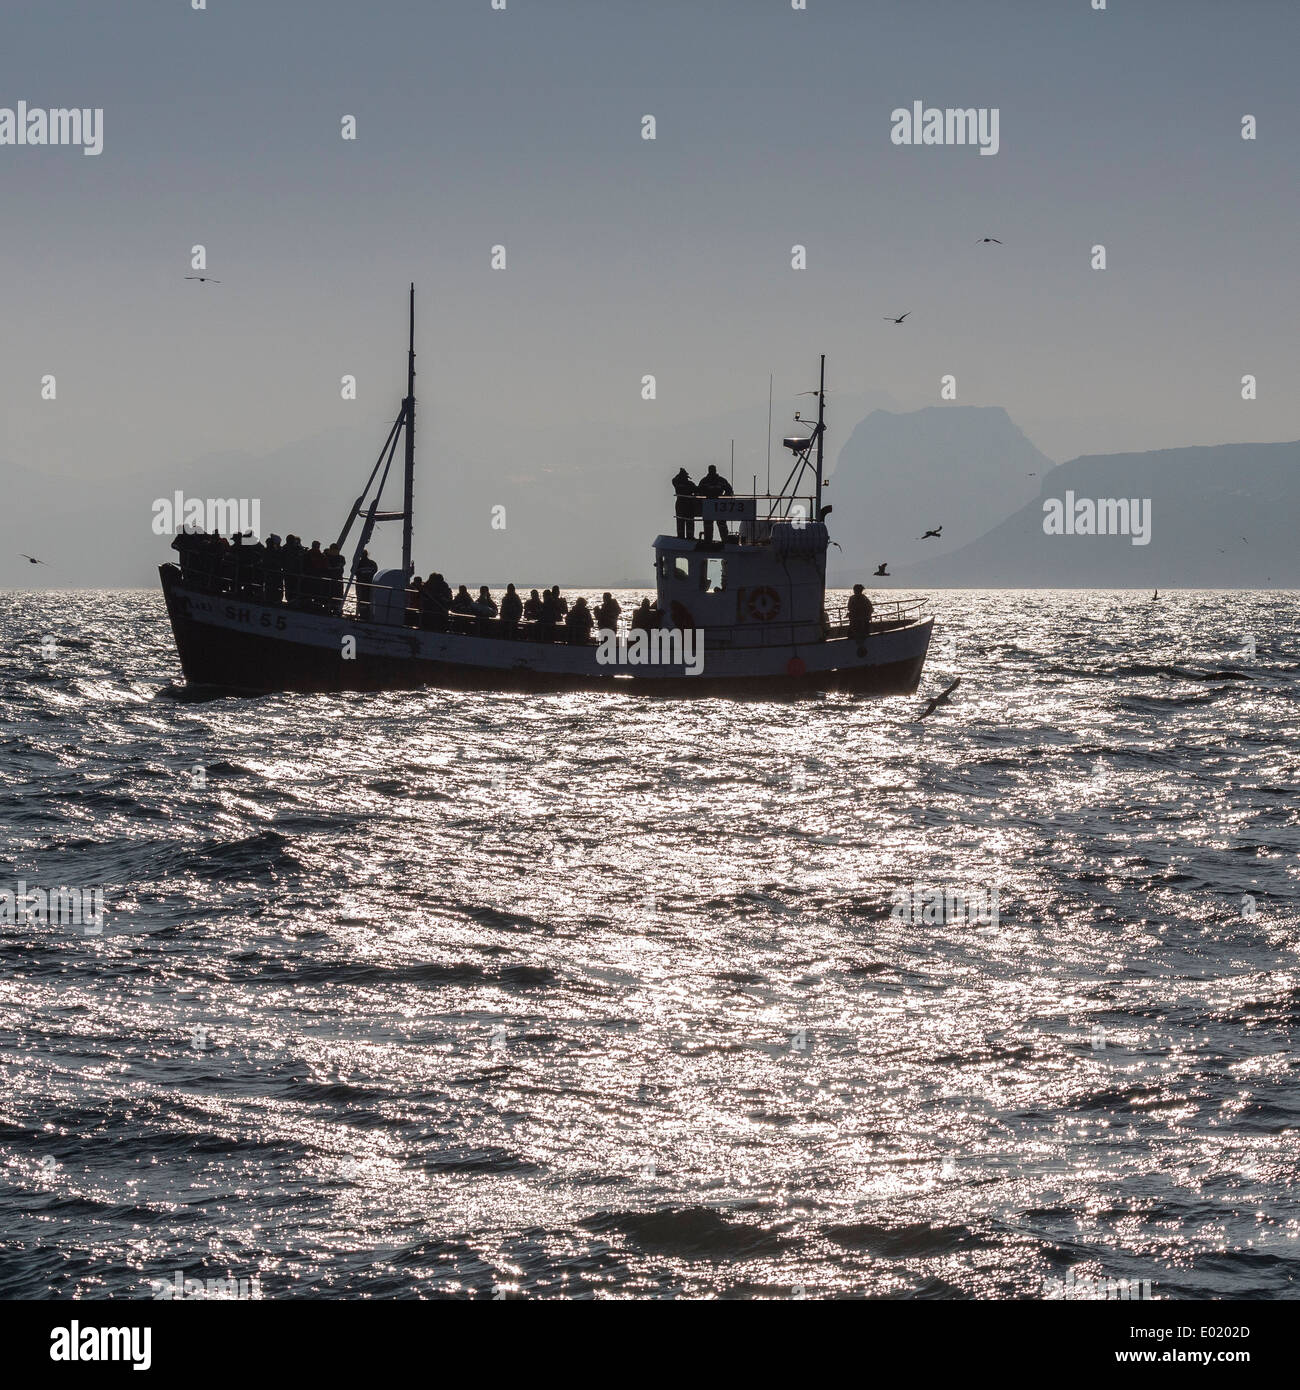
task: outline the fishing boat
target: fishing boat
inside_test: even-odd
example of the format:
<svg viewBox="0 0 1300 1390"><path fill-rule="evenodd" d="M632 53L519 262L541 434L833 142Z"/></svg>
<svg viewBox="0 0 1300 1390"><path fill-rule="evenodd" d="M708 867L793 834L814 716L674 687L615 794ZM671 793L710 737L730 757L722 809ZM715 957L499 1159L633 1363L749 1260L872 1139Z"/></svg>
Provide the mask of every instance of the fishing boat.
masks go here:
<svg viewBox="0 0 1300 1390"><path fill-rule="evenodd" d="M411 285L406 394L364 489L351 508L336 544L342 554L359 522L350 571L324 591L271 583L237 544L215 565L181 549L181 562L160 565L160 578L182 670L189 685L237 693L363 691L438 686L485 690L598 690L669 696L781 697L833 690L882 695L912 693L919 683L933 627L922 599L878 601L865 624L860 614L850 622L847 606L827 611L825 580L831 506L822 506L825 421L825 356L821 358L816 423L795 416L805 433L783 440L792 462L780 490L698 498L693 505L705 534L695 536L695 519L653 539L655 603L654 630L608 630L574 641L563 623L517 622L451 612L430 623L411 584L415 463L415 290ZM356 568L378 525L401 523L401 565L359 582ZM385 511L381 501L401 441L404 449L402 509Z"/></svg>

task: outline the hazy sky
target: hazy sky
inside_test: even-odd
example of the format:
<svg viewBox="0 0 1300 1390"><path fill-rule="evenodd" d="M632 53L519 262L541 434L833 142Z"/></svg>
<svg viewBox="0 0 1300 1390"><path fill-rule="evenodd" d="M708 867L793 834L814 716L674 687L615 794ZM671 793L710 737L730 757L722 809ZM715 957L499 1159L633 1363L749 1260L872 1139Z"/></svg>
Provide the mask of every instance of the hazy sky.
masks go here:
<svg viewBox="0 0 1300 1390"><path fill-rule="evenodd" d="M438 2L213 0L199 13L185 0L5 0L0 47L0 107L103 107L104 152L0 145L0 241L6 329L0 341L0 463L60 476L106 478L231 450L257 455L334 430L375 422L377 449L402 392L406 284L418 282L423 509L436 482L440 441L527 441L533 429L670 425L752 408L755 432L765 429L768 372L776 371L778 423L826 351L831 386L856 397L877 393L910 408L939 403L940 376L954 374L961 405L1001 405L1048 456L1297 437L1297 3L1287 0L1112 0L1102 13L1083 0L812 0L802 13L785 0L531 0ZM1000 151L891 144L891 111L914 103L999 109ZM221 285L185 282L196 242ZM358 376L359 400L340 400L342 374ZM1243 374L1258 376L1259 400L1239 399ZM43 374L57 376L57 401L39 399ZM1089 268L1093 244L1106 245L1108 269ZM644 374L657 376L658 400L640 399ZM794 244L807 246L808 269L790 269ZM1258 139L1241 139L1242 115L1257 117ZM508 269L489 268L496 243L507 247ZM356 116L357 140L340 138L343 116ZM643 115L656 116L656 140L641 139Z"/></svg>

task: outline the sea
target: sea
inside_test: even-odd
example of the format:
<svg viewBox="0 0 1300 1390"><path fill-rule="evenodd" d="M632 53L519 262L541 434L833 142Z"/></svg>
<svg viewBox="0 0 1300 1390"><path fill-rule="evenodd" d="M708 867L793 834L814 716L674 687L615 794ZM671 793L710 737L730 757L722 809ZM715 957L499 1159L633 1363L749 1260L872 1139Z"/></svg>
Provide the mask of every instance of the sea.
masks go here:
<svg viewBox="0 0 1300 1390"><path fill-rule="evenodd" d="M759 702L445 692L200 699L184 689L160 595L143 591L0 594L0 1298L505 1299L1287 1299L1300 1281L1297 856L1300 851L1300 595L1290 592L962 591L934 593L935 643L916 695Z"/></svg>

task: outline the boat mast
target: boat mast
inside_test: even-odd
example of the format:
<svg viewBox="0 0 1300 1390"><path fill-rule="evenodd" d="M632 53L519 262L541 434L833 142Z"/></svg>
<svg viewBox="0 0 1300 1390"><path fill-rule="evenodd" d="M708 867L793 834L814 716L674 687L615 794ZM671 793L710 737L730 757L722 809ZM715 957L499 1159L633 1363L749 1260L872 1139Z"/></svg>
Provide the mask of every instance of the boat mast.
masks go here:
<svg viewBox="0 0 1300 1390"><path fill-rule="evenodd" d="M410 288L410 296L408 368L408 389L404 403L405 427L404 496L402 551L402 572L409 577L412 573L412 539L415 409L414 384L415 376L414 327L414 286L413 281Z"/></svg>
<svg viewBox="0 0 1300 1390"><path fill-rule="evenodd" d="M823 480L824 395L825 381L825 355L822 353L820 361L820 374L818 394L819 409L817 431L816 484L815 510L814 521L821 521L821 503Z"/></svg>

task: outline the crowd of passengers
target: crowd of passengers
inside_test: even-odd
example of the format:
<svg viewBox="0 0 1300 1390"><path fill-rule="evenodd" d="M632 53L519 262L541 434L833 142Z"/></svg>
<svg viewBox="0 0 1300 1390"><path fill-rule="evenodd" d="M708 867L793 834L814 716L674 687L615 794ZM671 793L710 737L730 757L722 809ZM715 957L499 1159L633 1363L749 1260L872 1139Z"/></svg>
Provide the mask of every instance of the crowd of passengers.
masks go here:
<svg viewBox="0 0 1300 1390"><path fill-rule="evenodd" d="M237 534L230 538L201 531L182 531L172 542L185 581L267 602L284 602L303 610L342 614L346 559L335 543L323 548L318 540L308 546L291 533L282 543L279 535L271 535L264 542Z"/></svg>
<svg viewBox="0 0 1300 1390"><path fill-rule="evenodd" d="M265 542L236 535L229 539L200 531L184 531L173 540L184 581L262 602L283 603L300 610L343 615L346 560L336 543L323 548L318 540L308 546L291 533L284 541L272 533ZM593 611L582 596L569 603L557 587L532 591L525 601L510 583L498 603L485 585L473 597L464 584L455 593L440 573L413 577L406 588L405 620L407 625L435 631L469 632L582 645L591 641L598 630L617 630L622 608L608 591ZM371 618L376 562L363 549L353 571L357 584L357 618L363 621ZM659 629L663 615L647 597L629 616L630 629Z"/></svg>
<svg viewBox="0 0 1300 1390"><path fill-rule="evenodd" d="M422 581L417 575L407 588L406 623L426 630L468 632L510 638L526 638L546 642L562 639L573 645L586 645L598 631L617 631L622 608L609 592L605 592L593 611L582 596L570 603L561 593L558 585L545 590L532 589L527 600L521 597L513 583L507 585L499 604L485 584L474 597L463 584L454 594L442 575L435 572ZM662 614L649 598L644 598L628 619L630 629L656 630L661 626ZM359 600L358 615L368 616Z"/></svg>

